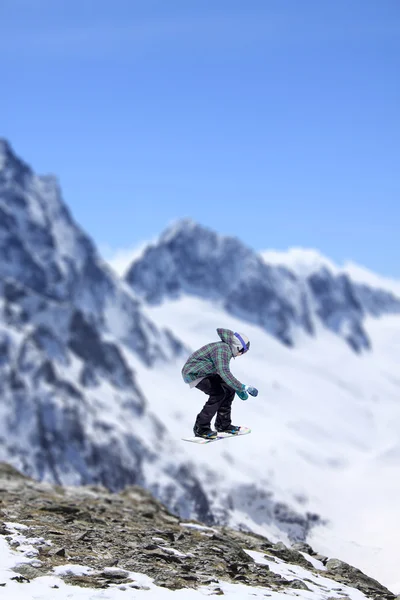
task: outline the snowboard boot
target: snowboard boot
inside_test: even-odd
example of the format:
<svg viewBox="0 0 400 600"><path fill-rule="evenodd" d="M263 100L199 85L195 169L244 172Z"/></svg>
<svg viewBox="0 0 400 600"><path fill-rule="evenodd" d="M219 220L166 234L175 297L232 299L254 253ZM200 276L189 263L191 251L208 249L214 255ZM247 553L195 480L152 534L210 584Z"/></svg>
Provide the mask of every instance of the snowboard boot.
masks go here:
<svg viewBox="0 0 400 600"><path fill-rule="evenodd" d="M217 432L220 433L226 433L234 435L239 433L240 429L240 426L237 426L231 425L226 428L223 429L217 428Z"/></svg>
<svg viewBox="0 0 400 600"><path fill-rule="evenodd" d="M195 424L193 430L195 437L201 437L207 439L215 439L217 436L217 432L212 430L209 426L200 426Z"/></svg>

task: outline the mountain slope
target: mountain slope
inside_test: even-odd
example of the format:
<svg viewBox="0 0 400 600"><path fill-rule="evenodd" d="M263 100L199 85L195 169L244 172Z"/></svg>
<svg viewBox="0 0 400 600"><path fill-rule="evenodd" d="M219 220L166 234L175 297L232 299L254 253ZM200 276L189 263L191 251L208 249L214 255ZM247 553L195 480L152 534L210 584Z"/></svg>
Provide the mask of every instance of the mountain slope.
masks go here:
<svg viewBox="0 0 400 600"><path fill-rule="evenodd" d="M396 552L400 522L397 504L400 491L400 448L398 434L400 423L400 384L397 361L400 345L400 317L394 316L367 319L365 326L375 350L360 357L332 333L322 329L315 338L304 337L295 349L287 347L258 327L230 315L212 302L187 296L146 309L148 314L158 324L168 324L193 350L210 341L217 340L216 327L226 327L245 332L251 340L251 351L244 357L231 363L232 372L243 382L254 385L260 390L259 397L243 402L236 397L232 413L233 423L252 427L251 435L202 447L182 442L182 449L192 460L204 488L216 490L210 507L220 520L234 527L249 528L276 541L305 532L309 541L321 553L337 555L384 582L390 588L400 590ZM175 438L190 434L196 415L207 398L203 394L184 385L180 373L183 361L179 359L155 371L135 363L138 379L145 390L150 403ZM321 515L324 519L316 521L317 527L312 527L314 515Z"/></svg>
<svg viewBox="0 0 400 600"><path fill-rule="evenodd" d="M156 327L141 311L138 300L112 273L102 261L92 243L74 222L63 202L56 181L52 178L38 176L16 156L6 141L0 141L0 458L10 462L33 477L62 484L101 483L112 489L119 489L132 482L150 488L173 509L187 515L197 514L212 521L207 498L164 426L150 412L135 375L124 355L125 351L134 354L142 365L157 365L182 352L183 346L170 332Z"/></svg>
<svg viewBox="0 0 400 600"><path fill-rule="evenodd" d="M254 430L249 437L208 445L199 453L198 448L186 449L198 466L197 472L205 487L213 485L219 488L212 505L213 512L234 526L249 527L258 532L284 539L282 531L292 535L297 526L305 532L321 552L334 552L392 585L399 587L394 551L400 526L396 499L400 493L400 449L397 432L400 425L400 384L397 361L400 345L399 299L386 291L352 282L347 276L331 272L325 265L300 276L285 268L269 265L237 240L221 237L191 222L184 221L163 234L128 271L126 281L149 303L146 312L159 326L167 325L193 350L217 338L215 328L223 327L245 332L251 339L251 353L231 365L234 373L244 383L255 385L260 391L259 397L244 403L237 399L234 404L233 423L251 426ZM171 432L181 437L191 430L196 415L206 398L198 390L189 390L182 382L180 371L184 361L180 359L156 371L135 364L138 376L153 406ZM302 525L288 513L276 529L279 501L305 516ZM309 527L315 514L327 521L318 527ZM219 474L217 481L211 475L216 469ZM360 353L360 348L370 348L369 352Z"/></svg>
<svg viewBox="0 0 400 600"><path fill-rule="evenodd" d="M206 595L222 595L226 598L262 598L266 596L279 600L295 595L306 600L331 600L344 597L354 600L396 600L394 594L362 572L339 560L317 555L308 544L299 544L292 549L252 534L219 527L209 527L197 522L182 522L149 494L137 486L131 486L119 494L111 494L101 487L59 488L31 481L6 465L0 463L0 483L2 491L2 513L4 522L0 524L0 585L9 597L25 597L53 600L57 598L115 599L124 597L135 598L148 593L152 599L170 597L172 590L181 590L177 593L184 598L202 598Z"/></svg>

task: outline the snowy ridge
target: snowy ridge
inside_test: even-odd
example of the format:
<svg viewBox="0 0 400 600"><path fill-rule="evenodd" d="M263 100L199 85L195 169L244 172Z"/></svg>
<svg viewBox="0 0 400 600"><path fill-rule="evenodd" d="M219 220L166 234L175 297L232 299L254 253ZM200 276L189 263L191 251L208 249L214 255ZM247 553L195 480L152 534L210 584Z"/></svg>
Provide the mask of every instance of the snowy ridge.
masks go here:
<svg viewBox="0 0 400 600"><path fill-rule="evenodd" d="M307 249L299 247L292 247L286 251L268 250L260 252L261 256L266 263L277 266L285 267L294 272L297 276L305 278L322 269L326 268L336 275L339 273L339 269L335 263L314 249Z"/></svg>
<svg viewBox="0 0 400 600"><path fill-rule="evenodd" d="M271 263L235 238L222 236L189 220L183 220L173 225L162 234L157 242L148 246L139 259L133 262L125 277L126 281L138 295L151 304L156 305L168 299L176 299L185 294L213 300L231 314L261 327L287 345L292 346L304 335L314 336L322 325L342 338L357 352L368 350L372 344L365 330L364 321L367 315L380 316L384 314L400 313L400 299L389 292L353 283L347 274L338 272L329 261L314 252L303 253L294 252L292 258L296 271L280 264L280 255L269 256Z"/></svg>
<svg viewBox="0 0 400 600"><path fill-rule="evenodd" d="M353 283L388 292L400 298L400 281L381 276L362 266L348 260L341 266L340 266L316 250L312 249L297 247L291 247L287 251L265 250L260 253L264 261L269 264L288 268L300 277L307 277L316 272L324 268L328 269L333 275L347 275Z"/></svg>

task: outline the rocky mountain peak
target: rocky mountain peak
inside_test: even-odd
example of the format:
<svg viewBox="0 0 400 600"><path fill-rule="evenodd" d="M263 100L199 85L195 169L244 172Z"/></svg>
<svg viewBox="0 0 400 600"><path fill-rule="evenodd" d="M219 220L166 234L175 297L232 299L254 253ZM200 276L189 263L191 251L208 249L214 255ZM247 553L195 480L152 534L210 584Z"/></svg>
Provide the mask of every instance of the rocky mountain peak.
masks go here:
<svg viewBox="0 0 400 600"><path fill-rule="evenodd" d="M26 178L32 175L30 167L15 154L10 144L4 138L0 138L0 185L10 182L14 182L23 185Z"/></svg>
<svg viewBox="0 0 400 600"><path fill-rule="evenodd" d="M184 218L176 221L170 224L161 234L159 238L161 242L168 242L168 240L179 236L180 235L190 234L194 234L201 228L193 219L189 218Z"/></svg>
<svg viewBox="0 0 400 600"><path fill-rule="evenodd" d="M385 314L400 312L400 299L389 292L354 283L347 274L330 270L329 261L321 261L312 255L314 267L308 262L308 271L300 275L288 267L272 261L270 265L264 257L234 237L221 236L211 230L189 220L183 220L168 228L155 244L150 245L127 271L126 280L136 294L151 304L156 304L188 294L219 302L230 313L260 326L287 345L294 346L299 332L314 336L320 324L344 339L354 351L359 352L370 349L371 344L363 323L366 315L378 316Z"/></svg>

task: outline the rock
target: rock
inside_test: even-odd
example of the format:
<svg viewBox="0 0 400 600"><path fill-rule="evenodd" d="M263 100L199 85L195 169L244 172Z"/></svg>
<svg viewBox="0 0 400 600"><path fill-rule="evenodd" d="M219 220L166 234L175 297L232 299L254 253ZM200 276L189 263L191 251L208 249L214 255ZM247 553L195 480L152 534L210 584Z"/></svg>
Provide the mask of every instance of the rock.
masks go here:
<svg viewBox="0 0 400 600"><path fill-rule="evenodd" d="M292 580L290 583L290 587L296 589L304 589L302 590L310 591L310 590L306 584L303 581L299 580Z"/></svg>
<svg viewBox="0 0 400 600"><path fill-rule="evenodd" d="M348 565L342 561L333 558L328 561L326 566L329 571L344 571Z"/></svg>
<svg viewBox="0 0 400 600"><path fill-rule="evenodd" d="M9 542L10 546L14 547L12 548L18 548L16 547L20 546L20 542L18 540L12 539Z"/></svg>
<svg viewBox="0 0 400 600"><path fill-rule="evenodd" d="M29 580L33 579L39 575L40 575L37 570L29 564L25 563L24 563L17 565L14 569L14 571L18 573L22 576Z"/></svg>
<svg viewBox="0 0 400 600"><path fill-rule="evenodd" d="M313 564L305 559L302 554L296 550L290 549L285 546L281 541L267 550L267 553L269 553L280 558L285 561L292 564L297 564L306 568L313 568Z"/></svg>
<svg viewBox="0 0 400 600"><path fill-rule="evenodd" d="M11 532L3 523L0 527L0 535L9 535Z"/></svg>
<svg viewBox="0 0 400 600"><path fill-rule="evenodd" d="M75 514L79 513L79 509L75 506L66 504L62 505L63 504L52 504L54 505L44 506L39 509L48 512L53 512L63 514Z"/></svg>
<svg viewBox="0 0 400 600"><path fill-rule="evenodd" d="M103 570L101 574L105 577L113 579L121 579L126 578L129 576L129 572L125 570L118 568L114 567L114 568L110 567Z"/></svg>
<svg viewBox="0 0 400 600"><path fill-rule="evenodd" d="M324 564L325 566L329 558L323 555L321 555L317 553L318 554L314 554L314 558L317 560L318 560Z"/></svg>
<svg viewBox="0 0 400 600"><path fill-rule="evenodd" d="M147 591L150 590L150 587L143 585L140 584L135 582L136 583L129 584L129 587L134 589L143 590Z"/></svg>
<svg viewBox="0 0 400 600"><path fill-rule="evenodd" d="M57 548L50 552L50 554L51 554L64 557L66 556L66 553L65 548L61 547L62 548Z"/></svg>
<svg viewBox="0 0 400 600"><path fill-rule="evenodd" d="M108 582L103 579L82 575L84 576L68 575L63 578L68 585L73 585L86 588L98 588L103 589L109 586Z"/></svg>
<svg viewBox="0 0 400 600"><path fill-rule="evenodd" d="M389 590L374 579L369 577L359 570L338 559L333 558L326 561L327 574L336 580L358 589L368 596L375 595L379 597L379 600L394 600L395 596Z"/></svg>
<svg viewBox="0 0 400 600"><path fill-rule="evenodd" d="M11 580L15 581L19 583L30 583L30 580L27 578L21 575L12 577L11 576Z"/></svg>
<svg viewBox="0 0 400 600"><path fill-rule="evenodd" d="M291 548L297 551L306 553L312 556L316 554L310 545L303 542L298 542L293 544L292 544Z"/></svg>

